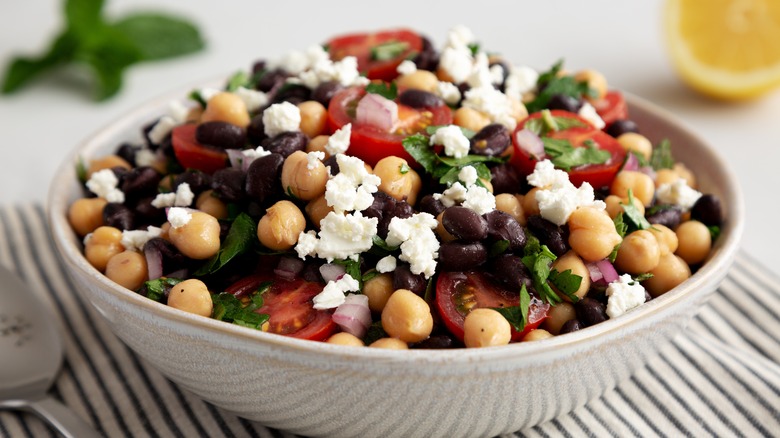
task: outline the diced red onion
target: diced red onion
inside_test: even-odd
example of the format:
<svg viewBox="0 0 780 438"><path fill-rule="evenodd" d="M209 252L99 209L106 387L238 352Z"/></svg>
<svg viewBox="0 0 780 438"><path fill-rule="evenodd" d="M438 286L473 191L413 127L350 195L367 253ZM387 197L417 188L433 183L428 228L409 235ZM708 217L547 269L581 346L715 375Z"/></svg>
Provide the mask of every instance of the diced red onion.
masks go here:
<svg viewBox="0 0 780 438"><path fill-rule="evenodd" d="M160 250L149 245L145 245L144 250L144 256L146 260L148 273L148 280L154 280L163 276L163 256Z"/></svg>
<svg viewBox="0 0 780 438"><path fill-rule="evenodd" d="M545 156L544 143L538 135L527 129L522 129L515 134L515 139L519 147L527 152L532 157L538 160Z"/></svg>
<svg viewBox="0 0 780 438"><path fill-rule="evenodd" d="M323 278L326 282L335 281L341 278L346 272L346 268L342 265L334 263L327 263L320 266L319 271Z"/></svg>
<svg viewBox="0 0 780 438"><path fill-rule="evenodd" d="M243 154L241 150L237 149L226 149L226 150L231 167L239 169L242 169L247 157Z"/></svg>
<svg viewBox="0 0 780 438"><path fill-rule="evenodd" d="M383 131L390 132L398 121L398 107L396 103L377 94L371 93L367 93L359 102L356 109L356 123L360 124L373 126Z"/></svg>
<svg viewBox="0 0 780 438"><path fill-rule="evenodd" d="M586 266L589 271L592 283L598 286L605 286L619 279L619 275L613 265L606 259L595 262L587 263Z"/></svg>
<svg viewBox="0 0 780 438"><path fill-rule="evenodd" d="M342 330L355 336L361 338L365 335L372 322L370 310L368 306L368 296L360 294L348 294L344 303L337 308L332 317L333 321L340 326Z"/></svg>
<svg viewBox="0 0 780 438"><path fill-rule="evenodd" d="M188 270L184 268L169 273L163 276L170 278L176 278L180 279L187 278L188 276Z"/></svg>
<svg viewBox="0 0 780 438"><path fill-rule="evenodd" d="M294 280L303 269L304 267L304 261L300 259L293 257L282 257L274 271L276 275L283 278L287 280Z"/></svg>
<svg viewBox="0 0 780 438"><path fill-rule="evenodd" d="M639 168L639 163L637 157L634 153L629 153L626 155L628 155L625 163L623 167L623 170L630 171L637 171Z"/></svg>
<svg viewBox="0 0 780 438"><path fill-rule="evenodd" d="M652 179L655 180L656 178L656 171L650 166L643 166L638 169L638 170L643 173L647 175Z"/></svg>

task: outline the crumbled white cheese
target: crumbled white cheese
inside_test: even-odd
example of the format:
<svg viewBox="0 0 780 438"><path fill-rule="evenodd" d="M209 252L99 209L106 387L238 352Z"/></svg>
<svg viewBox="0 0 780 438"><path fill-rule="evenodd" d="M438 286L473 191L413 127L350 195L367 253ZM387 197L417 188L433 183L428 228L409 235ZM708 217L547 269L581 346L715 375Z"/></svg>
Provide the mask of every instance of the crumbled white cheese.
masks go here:
<svg viewBox="0 0 780 438"><path fill-rule="evenodd" d="M460 127L456 125L450 125L439 128L430 138L430 145L443 145L445 155L456 158L462 158L469 154L470 147L470 143L468 138L463 133Z"/></svg>
<svg viewBox="0 0 780 438"><path fill-rule="evenodd" d="M271 152L266 150L261 146L259 146L255 149L247 149L240 151L243 156L244 165L248 166L252 162L257 159L271 154Z"/></svg>
<svg viewBox="0 0 780 438"><path fill-rule="evenodd" d="M482 215L494 210L496 206L495 196L484 187L474 184L468 188L462 206L470 209L481 215Z"/></svg>
<svg viewBox="0 0 780 438"><path fill-rule="evenodd" d="M318 163L325 159L325 153L321 151L313 151L308 153L307 154L307 169L311 170L315 169Z"/></svg>
<svg viewBox="0 0 780 438"><path fill-rule="evenodd" d="M307 54L302 51L297 50L293 50L283 55L280 59L273 61L268 65L272 68L279 68L293 75L297 75L310 68L312 64L311 59Z"/></svg>
<svg viewBox="0 0 780 438"><path fill-rule="evenodd" d="M464 25L454 25L448 32L446 44L446 47L461 48L467 48L476 42L475 36L472 30Z"/></svg>
<svg viewBox="0 0 780 438"><path fill-rule="evenodd" d="M461 202L465 199L467 192L466 187L459 182L455 182L453 185L446 189L443 193L439 194L433 194L434 199L441 201L445 207L450 207L457 204Z"/></svg>
<svg viewBox="0 0 780 438"><path fill-rule="evenodd" d="M578 189L569 181L568 174L560 170L554 169L552 162L548 160L542 160L536 164L534 172L526 178L530 184L543 189L536 191L535 198L538 204L541 216L547 220L561 226L566 223L573 212L580 207L592 207L602 210L606 208L606 204L602 201L595 200L595 195L593 187L585 181Z"/></svg>
<svg viewBox="0 0 780 438"><path fill-rule="evenodd" d="M461 83L466 81L472 73L473 62L473 58L468 48L459 48L447 47L441 52L439 66L446 74L448 74L454 83Z"/></svg>
<svg viewBox="0 0 780 438"><path fill-rule="evenodd" d="M314 89L324 82L335 81L346 87L353 86L365 85L370 81L359 73L357 59L353 56L348 56L336 62L334 62L329 59L323 59L315 63L310 70L303 71L298 76L299 82L311 89Z"/></svg>
<svg viewBox="0 0 780 438"><path fill-rule="evenodd" d="M298 237L297 244L296 242L295 250L300 258L304 260L306 256L316 256L317 238L316 231L311 230L307 232L301 232Z"/></svg>
<svg viewBox="0 0 780 438"><path fill-rule="evenodd" d="M378 187L381 183L381 179L367 170L363 161L357 157L339 154L335 156L339 167L339 173L328 180L326 184L325 198L328 205L333 207L334 211L339 213L347 211L363 211L372 205L374 199L372 194L378 191Z"/></svg>
<svg viewBox="0 0 780 438"><path fill-rule="evenodd" d="M330 262L336 259L344 259L348 258L356 260L361 253L369 250L373 244L373 238L377 233L378 219L365 217L358 211L345 215L334 212L330 212L326 217L321 220L316 249L317 256Z"/></svg>
<svg viewBox="0 0 780 438"><path fill-rule="evenodd" d="M351 131L351 123L348 123L340 128L330 136L324 148L326 152L332 156L345 153L348 149L350 145Z"/></svg>
<svg viewBox="0 0 780 438"><path fill-rule="evenodd" d="M622 274L619 279L607 285L606 293L608 300L606 311L607 315L611 318L617 317L644 303L646 298L645 289L640 283L636 281L628 274Z"/></svg>
<svg viewBox="0 0 780 438"><path fill-rule="evenodd" d="M587 102L583 102L583 104L578 113L578 115L585 119L598 129L603 129L606 125L605 123L598 113L593 105Z"/></svg>
<svg viewBox="0 0 780 438"><path fill-rule="evenodd" d="M500 85L504 80L504 70L501 65L495 64L489 68L490 75L492 84L496 85Z"/></svg>
<svg viewBox="0 0 780 438"><path fill-rule="evenodd" d="M568 175L565 171L555 168L553 164L550 160L542 160L536 163L534 170L526 179L531 186L542 188L553 188L553 189L566 186L570 183Z"/></svg>
<svg viewBox="0 0 780 438"><path fill-rule="evenodd" d="M166 115L161 117L158 121L148 133L148 137L150 141L154 144L159 144L165 140L165 139L178 124L174 118Z"/></svg>
<svg viewBox="0 0 780 438"><path fill-rule="evenodd" d="M295 105L289 102L284 102L270 105L263 113L262 120L264 125L265 135L272 137L283 132L298 131L301 121L301 116L299 108Z"/></svg>
<svg viewBox="0 0 780 438"><path fill-rule="evenodd" d="M222 90L215 88L202 88L197 91L200 96L205 102L209 102L214 96L223 92Z"/></svg>
<svg viewBox="0 0 780 438"><path fill-rule="evenodd" d="M518 101L523 101L523 95L528 92L532 91L535 87L538 80L539 75L537 71L527 66L523 66L519 67L511 67L508 75L504 84L505 94L509 97Z"/></svg>
<svg viewBox="0 0 780 438"><path fill-rule="evenodd" d="M436 261L440 244L433 230L438 226L438 221L431 215L427 213L417 213L408 218L393 217L390 222L386 241L388 245L395 246L400 245L401 251L400 260L408 262L413 274L424 274L426 278L430 278L435 273Z"/></svg>
<svg viewBox="0 0 780 438"><path fill-rule="evenodd" d="M148 226L146 230L123 230L122 232L121 245L127 250L142 251L144 246L149 240L160 236L162 232L162 229L154 226Z"/></svg>
<svg viewBox="0 0 780 438"><path fill-rule="evenodd" d="M512 115L513 110L511 101L506 95L499 90L495 89L492 85L488 85L466 91L462 106L471 108L487 115L491 122L499 123L507 127L507 129L512 130L516 127L517 121Z"/></svg>
<svg viewBox="0 0 780 438"><path fill-rule="evenodd" d="M400 75L406 75L414 73L417 71L417 66L413 61L409 60L403 60L398 66L396 70Z"/></svg>
<svg viewBox="0 0 780 438"><path fill-rule="evenodd" d="M328 282L320 293L313 298L313 308L318 310L336 308L345 302L347 292L359 291L359 282L348 274L344 274L340 279L334 280Z"/></svg>
<svg viewBox="0 0 780 438"><path fill-rule="evenodd" d="M172 228L176 229L185 226L192 218L192 214L186 208L178 207L170 207L167 212L167 219L170 224Z"/></svg>
<svg viewBox="0 0 780 438"><path fill-rule="evenodd" d="M158 194L150 204L156 208L177 207L189 207L192 203L194 199L194 195L188 183L182 183L177 186L176 192L162 193Z"/></svg>
<svg viewBox="0 0 780 438"><path fill-rule="evenodd" d="M440 97L449 105L454 105L458 103L461 99L461 93L459 88L454 84L450 82L444 81L439 81L437 87L436 94Z"/></svg>
<svg viewBox="0 0 780 438"><path fill-rule="evenodd" d="M474 62L472 67L472 71L467 80L468 85L472 88L490 87L493 88L493 76L490 70L487 54L483 52L478 52L474 58Z"/></svg>
<svg viewBox="0 0 780 438"><path fill-rule="evenodd" d="M135 162L136 166L140 167L151 166L155 164L158 160L158 156L156 152L148 148L142 148L137 150L135 154Z"/></svg>
<svg viewBox="0 0 780 438"><path fill-rule="evenodd" d="M86 183L86 187L93 193L99 197L103 198L112 203L123 203L125 199L125 194L119 189L117 187L119 180L111 169L102 169L92 174L90 178Z"/></svg>
<svg viewBox="0 0 780 438"><path fill-rule="evenodd" d="M242 99L250 113L257 111L269 103L269 99L266 93L258 90L250 89L243 87L238 87L235 92L238 97Z"/></svg>
<svg viewBox="0 0 780 438"><path fill-rule="evenodd" d="M386 273L391 272L395 270L397 266L397 261L395 257L391 255L387 255L389 256L384 257L377 262L376 266L376 270L381 273Z"/></svg>
<svg viewBox="0 0 780 438"><path fill-rule="evenodd" d="M458 179L468 188L474 184L475 184L478 179L478 174L476 168L472 166L465 166L458 172Z"/></svg>
<svg viewBox="0 0 780 438"><path fill-rule="evenodd" d="M687 180L680 178L672 183L661 184L656 191L656 197L659 202L665 204L672 204L680 206L685 210L689 210L703 194L699 192L687 185Z"/></svg>

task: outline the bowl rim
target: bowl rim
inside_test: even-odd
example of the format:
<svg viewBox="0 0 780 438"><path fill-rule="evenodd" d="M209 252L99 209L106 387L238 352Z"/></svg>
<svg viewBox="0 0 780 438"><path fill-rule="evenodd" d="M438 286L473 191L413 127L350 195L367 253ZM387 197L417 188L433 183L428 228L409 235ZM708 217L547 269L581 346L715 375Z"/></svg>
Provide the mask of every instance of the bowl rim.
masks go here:
<svg viewBox="0 0 780 438"><path fill-rule="evenodd" d="M116 134L134 128L138 129L172 100L179 100L195 87L190 87L167 93L140 105L99 129L75 147L57 169L50 183L46 207L47 221L59 255L68 269L76 269L96 283L114 298L147 312L152 316L194 326L245 341L262 343L274 347L305 354L352 360L382 361L435 364L470 363L477 361L526 360L537 361L544 357L558 357L564 349L572 352L590 347L611 336L618 336L625 329L649 320L651 314L673 312L676 303L697 299L702 292L699 288L713 281L721 282L736 255L744 226L744 200L736 175L716 149L709 143L686 127L671 113L657 105L629 93L623 92L629 108L638 108L697 142L717 166L720 178L725 182L723 196L729 201L728 222L707 261L693 276L672 290L615 319L611 319L585 329L535 342L483 348L465 348L438 350L420 349L405 350L401 355L389 349L359 348L298 339L247 328L188 313L148 299L116 284L91 266L76 243L78 239L71 229L67 219L67 204L72 198L71 189L76 178L75 165L79 159L106 147L104 143L111 141L116 145ZM219 83L214 80L199 83L201 87Z"/></svg>

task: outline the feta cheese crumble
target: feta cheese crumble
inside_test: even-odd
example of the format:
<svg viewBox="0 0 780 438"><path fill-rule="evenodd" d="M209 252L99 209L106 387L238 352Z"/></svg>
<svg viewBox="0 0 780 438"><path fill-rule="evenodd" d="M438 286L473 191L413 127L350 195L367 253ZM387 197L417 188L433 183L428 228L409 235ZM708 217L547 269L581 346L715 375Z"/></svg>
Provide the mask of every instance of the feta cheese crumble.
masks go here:
<svg viewBox="0 0 780 438"><path fill-rule="evenodd" d="M381 273L386 273L391 272L395 270L397 266L397 261L395 257L391 255L387 255L389 256L384 257L377 262L376 266L376 270Z"/></svg>
<svg viewBox="0 0 780 438"><path fill-rule="evenodd" d="M161 117L148 133L149 140L154 144L160 144L171 132L174 127L184 122L189 112L189 109L179 101L174 100L168 103L168 114Z"/></svg>
<svg viewBox="0 0 780 438"><path fill-rule="evenodd" d="M328 205L332 207L338 213L349 211L362 211L371 206L374 200L373 193L377 192L381 179L377 176L367 171L364 162L359 158L342 154L337 154L336 158L339 168L339 173L328 180L326 184L325 198Z"/></svg>
<svg viewBox="0 0 780 438"><path fill-rule="evenodd" d="M167 217L168 221L173 229L177 229L182 227L186 225L192 218L192 214L186 208L178 207L170 207L167 212Z"/></svg>
<svg viewBox="0 0 780 438"><path fill-rule="evenodd" d="M181 183L177 188L176 192L165 193L161 193L156 196L154 200L152 200L151 205L156 208L177 207L187 207L191 205L194 199L194 194L191 190L189 183Z"/></svg>
<svg viewBox="0 0 780 438"><path fill-rule="evenodd" d="M266 93L258 90L249 89L244 87L238 87L235 93L245 104L250 113L257 111L269 103L269 99Z"/></svg>
<svg viewBox="0 0 780 438"><path fill-rule="evenodd" d="M578 115L585 119L598 129L603 129L606 125L602 118L600 117L595 108L589 102L584 102L578 113Z"/></svg>
<svg viewBox="0 0 780 438"><path fill-rule="evenodd" d="M463 201L462 206L473 210L480 215L488 213L494 210L496 206L495 196L484 187L474 184L468 188Z"/></svg>
<svg viewBox="0 0 780 438"><path fill-rule="evenodd" d="M554 168L553 164L548 160L542 160L536 164L534 172L527 177L527 181L533 186L542 188L536 192L535 198L539 206L540 213L543 218L559 226L564 225L575 210L581 207L592 207L602 210L606 209L606 204L602 201L595 200L594 188L586 181L578 188L571 184L567 173Z"/></svg>
<svg viewBox="0 0 780 438"><path fill-rule="evenodd" d="M533 90L537 83L539 75L537 71L530 67L524 66L519 67L512 67L504 83L505 94L509 97L518 101L523 101L523 95Z"/></svg>
<svg viewBox="0 0 780 438"><path fill-rule="evenodd" d="M440 81L437 86L436 94L437 94L449 105L456 105L461 99L461 93L459 88L454 84L450 82L444 81Z"/></svg>
<svg viewBox="0 0 780 438"><path fill-rule="evenodd" d="M346 292L355 292L359 291L359 282L348 274L344 274L340 279L334 280L328 282L320 293L313 298L313 308L318 310L336 308L345 302Z"/></svg>
<svg viewBox="0 0 780 438"><path fill-rule="evenodd" d="M646 298L645 293L645 288L628 274L622 274L619 279L607 285L606 293L608 300L606 311L607 315L611 318L615 318L644 303Z"/></svg>
<svg viewBox="0 0 780 438"><path fill-rule="evenodd" d="M499 123L507 127L510 131L515 129L517 122L512 115L513 110L511 101L506 95L489 84L489 85L471 89L465 92L464 99L462 103L463 107L471 108L485 114L494 123Z"/></svg>
<svg viewBox="0 0 780 438"><path fill-rule="evenodd" d="M267 136L271 137L284 132L298 131L301 120L301 116L299 108L294 104L285 101L285 102L274 104L267 108L263 113L262 119L264 126L264 131Z"/></svg>
<svg viewBox="0 0 780 438"><path fill-rule="evenodd" d="M434 275L438 256L439 242L433 230L438 226L438 221L429 213L417 213L408 218L393 217L390 222L386 241L388 245L395 246L400 245L401 253L399 259L409 263L411 272L417 275L423 273L427 279Z"/></svg>
<svg viewBox="0 0 780 438"><path fill-rule="evenodd" d="M478 179L478 174L476 169L472 166L465 166L458 172L458 179L465 184L467 188L476 183Z"/></svg>
<svg viewBox="0 0 780 438"><path fill-rule="evenodd" d="M417 65L412 61L407 59L401 62L398 66L396 70L400 75L406 75L414 73L417 71Z"/></svg>
<svg viewBox="0 0 780 438"><path fill-rule="evenodd" d="M703 194L688 186L686 180L681 177L672 183L661 184L656 191L656 197L659 202L666 204L672 204L680 206L686 211L691 209L696 202Z"/></svg>
<svg viewBox="0 0 780 438"><path fill-rule="evenodd" d="M331 262L335 259L348 259L357 260L361 253L369 250L373 244L373 237L377 232L378 219L365 217L359 212L355 212L345 215L334 212L330 212L320 223L320 229L316 242L312 240L313 235L306 233L301 233L295 250L302 258L307 255L321 258Z"/></svg>
<svg viewBox="0 0 780 438"><path fill-rule="evenodd" d="M117 187L119 180L111 169L102 169L92 174L90 178L86 183L86 187L93 193L111 203L123 203L125 200L125 194L119 189Z"/></svg>
<svg viewBox="0 0 780 438"><path fill-rule="evenodd" d="M161 235L163 229L153 226L148 226L146 230L122 230L121 245L127 250L138 251L142 251L144 246L148 241Z"/></svg>
<svg viewBox="0 0 780 438"><path fill-rule="evenodd" d="M430 145L443 145L445 155L456 158L462 158L469 154L470 147L470 143L468 138L463 133L460 127L456 125L450 125L439 128L430 138Z"/></svg>
<svg viewBox="0 0 780 438"><path fill-rule="evenodd" d="M325 151L332 156L345 153L348 149L350 145L351 131L352 123L348 123L340 128L329 137L327 142L324 147Z"/></svg>
<svg viewBox="0 0 780 438"><path fill-rule="evenodd" d="M325 153L321 151L313 151L308 153L307 154L307 169L312 170L316 168L317 163L325 159Z"/></svg>
<svg viewBox="0 0 780 438"><path fill-rule="evenodd" d="M441 194L433 194L434 199L441 201L445 207L450 207L459 203L463 201L466 197L467 189L464 185L459 182L455 182Z"/></svg>

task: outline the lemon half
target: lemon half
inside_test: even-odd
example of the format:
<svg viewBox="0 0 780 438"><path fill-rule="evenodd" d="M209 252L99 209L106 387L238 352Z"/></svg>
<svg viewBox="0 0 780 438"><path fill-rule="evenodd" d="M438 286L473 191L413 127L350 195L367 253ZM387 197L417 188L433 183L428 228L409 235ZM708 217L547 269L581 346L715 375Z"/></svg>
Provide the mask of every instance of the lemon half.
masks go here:
<svg viewBox="0 0 780 438"><path fill-rule="evenodd" d="M780 85L780 0L667 0L664 19L672 62L684 81L696 90L716 98L731 100L750 99L764 94Z"/></svg>

